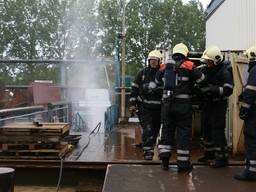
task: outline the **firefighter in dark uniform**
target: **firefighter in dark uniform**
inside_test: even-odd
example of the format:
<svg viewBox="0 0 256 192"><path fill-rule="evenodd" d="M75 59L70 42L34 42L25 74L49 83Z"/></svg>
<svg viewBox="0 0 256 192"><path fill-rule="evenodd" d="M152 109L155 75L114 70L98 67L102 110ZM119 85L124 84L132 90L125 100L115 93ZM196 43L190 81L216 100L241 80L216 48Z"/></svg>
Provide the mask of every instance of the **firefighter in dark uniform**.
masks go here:
<svg viewBox="0 0 256 192"><path fill-rule="evenodd" d="M244 120L245 125L244 130L244 135L246 158L246 166L244 170L242 172L235 175L235 179L246 181L256 181L256 46L249 48L246 52L246 54L249 60L249 76L245 87L239 99L241 103L240 113L239 115L242 120Z"/></svg>
<svg viewBox="0 0 256 192"><path fill-rule="evenodd" d="M158 50L154 50L149 53L148 58L148 66L140 70L137 75L132 85L132 88L130 100L130 110L132 113L137 107L143 131L142 136L144 156L144 160L152 160L154 153L154 146L156 142L156 139L158 135L160 127L161 111L161 101L163 90L162 88L157 86L155 82L155 76L160 67L160 62L162 55Z"/></svg>
<svg viewBox="0 0 256 192"><path fill-rule="evenodd" d="M223 60L223 56L219 48L215 46L209 46L204 52L202 56L203 62L207 63L204 73L206 77L206 86L202 87L201 90L205 98L204 106L202 112L202 121L204 152L204 156L197 160L200 162L211 162L211 167L214 168L226 167L228 164L228 152L227 143L225 135L226 119L226 113L228 105L228 97L232 94L233 90L233 77L232 72L227 67L227 66Z"/></svg>
<svg viewBox="0 0 256 192"><path fill-rule="evenodd" d="M192 94L192 89L195 83L201 83L204 79L204 75L194 66L193 62L187 60L188 50L187 46L182 43L178 43L173 49L173 53L172 57L173 61L167 63L165 69L157 74L157 78L156 80L157 84L161 84L161 81L164 85L164 88L162 110L162 120L160 132L160 136L158 148L159 152L159 157L161 161L163 170L168 170L169 160L171 156L171 152L174 142L175 132L177 128L177 158L178 170L179 172L192 170L192 165L190 161L190 154L192 131L192 104L191 100Z"/></svg>

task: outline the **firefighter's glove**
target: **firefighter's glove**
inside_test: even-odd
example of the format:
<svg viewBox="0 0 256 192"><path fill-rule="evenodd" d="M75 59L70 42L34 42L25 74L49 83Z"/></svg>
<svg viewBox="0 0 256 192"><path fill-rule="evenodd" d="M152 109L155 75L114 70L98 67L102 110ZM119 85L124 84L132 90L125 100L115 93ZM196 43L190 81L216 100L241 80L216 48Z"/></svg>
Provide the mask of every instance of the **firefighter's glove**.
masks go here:
<svg viewBox="0 0 256 192"><path fill-rule="evenodd" d="M218 86L209 86L207 87L201 88L201 90L206 96L210 98L217 97L220 95L220 91Z"/></svg>
<svg viewBox="0 0 256 192"><path fill-rule="evenodd" d="M241 107L240 110L239 115L240 119L245 120L248 118L249 112L249 108L243 107Z"/></svg>
<svg viewBox="0 0 256 192"><path fill-rule="evenodd" d="M143 87L146 93L151 94L154 92L157 86L155 82L151 82L143 85L145 86Z"/></svg>
<svg viewBox="0 0 256 192"><path fill-rule="evenodd" d="M193 93L200 97L204 96L203 95L203 93L200 86L197 84L195 84L193 89Z"/></svg>
<svg viewBox="0 0 256 192"><path fill-rule="evenodd" d="M137 108L135 105L131 105L129 108L129 112L132 114L134 114L136 112Z"/></svg>
<svg viewBox="0 0 256 192"><path fill-rule="evenodd" d="M243 94L240 94L238 97L238 101L241 102L243 101Z"/></svg>
<svg viewBox="0 0 256 192"><path fill-rule="evenodd" d="M155 82L150 82L148 85L148 89L151 89L152 90L156 88L157 87Z"/></svg>

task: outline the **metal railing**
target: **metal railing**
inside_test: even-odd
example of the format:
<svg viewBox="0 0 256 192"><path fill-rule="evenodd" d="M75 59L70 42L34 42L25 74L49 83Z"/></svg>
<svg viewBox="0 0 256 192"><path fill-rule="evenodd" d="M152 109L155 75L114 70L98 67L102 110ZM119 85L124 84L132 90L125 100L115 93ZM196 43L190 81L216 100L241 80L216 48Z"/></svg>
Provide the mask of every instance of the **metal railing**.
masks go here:
<svg viewBox="0 0 256 192"><path fill-rule="evenodd" d="M17 122L32 122L36 120L36 121L47 122L66 122L68 123L70 118L72 117L69 117L70 112L69 111L71 110L69 105L66 105L68 106L53 108L55 109L46 110L42 110L34 112L30 112L25 114L16 114L8 116L2 116L0 119L0 126L8 123ZM6 110L11 110L9 109L8 109Z"/></svg>
<svg viewBox="0 0 256 192"><path fill-rule="evenodd" d="M118 105L115 104L107 108L107 111L105 113L105 121L104 126L105 124L105 130L106 132L110 132L114 127L114 125L118 123L118 119L119 115L117 114L119 114L118 109L119 109Z"/></svg>
<svg viewBox="0 0 256 192"><path fill-rule="evenodd" d="M83 132L87 130L87 128L86 123L82 117L79 112L76 112L76 113L73 118L73 130L77 132Z"/></svg>

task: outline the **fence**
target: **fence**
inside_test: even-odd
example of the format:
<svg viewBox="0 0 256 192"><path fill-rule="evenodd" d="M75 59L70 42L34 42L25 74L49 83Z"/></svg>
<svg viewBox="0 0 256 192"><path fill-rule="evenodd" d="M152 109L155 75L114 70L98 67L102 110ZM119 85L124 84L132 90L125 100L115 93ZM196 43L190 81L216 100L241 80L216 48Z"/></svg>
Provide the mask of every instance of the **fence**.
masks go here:
<svg viewBox="0 0 256 192"><path fill-rule="evenodd" d="M31 112L24 114L20 113L23 111L21 110L18 114L15 108L13 109L7 109L1 110L4 113L5 110L9 112L8 116L1 116L0 121L0 125L3 125L7 123L16 122L32 122L36 120L36 121L49 122L67 122L69 123L71 118L70 115L71 105L63 105L63 107L56 107L52 109L48 110L40 110L35 112ZM14 115L13 115L8 111L15 111Z"/></svg>
<svg viewBox="0 0 256 192"><path fill-rule="evenodd" d="M108 132L112 131L113 128L116 123L117 125L118 119L118 113L119 115L118 108L119 108L118 105L114 104L107 108L107 111L105 113L105 131Z"/></svg>

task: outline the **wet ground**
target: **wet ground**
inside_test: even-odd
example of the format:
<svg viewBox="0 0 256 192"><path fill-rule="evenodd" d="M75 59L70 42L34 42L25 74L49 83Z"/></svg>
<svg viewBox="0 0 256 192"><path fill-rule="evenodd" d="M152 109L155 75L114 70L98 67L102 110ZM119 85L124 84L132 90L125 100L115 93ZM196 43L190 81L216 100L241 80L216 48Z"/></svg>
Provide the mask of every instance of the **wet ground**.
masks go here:
<svg viewBox="0 0 256 192"><path fill-rule="evenodd" d="M241 171L242 167L230 167L219 169L214 169L204 166L196 166L190 174L184 173L177 173L177 166L170 166L170 171L163 171L160 166L154 165L109 165L107 171L106 175L106 179L103 188L103 192L173 192L248 192L255 191L256 186L256 182L243 182L233 179L233 175L239 171Z"/></svg>
<svg viewBox="0 0 256 192"><path fill-rule="evenodd" d="M142 147L135 147L135 128L140 126L138 124L132 123L128 125L121 125L110 133L106 134L102 133L90 133L84 132L75 134L82 134L83 136L76 147L73 150L65 159L66 162L80 162L84 165L89 165L91 170L96 170L98 164L106 166L110 164L116 163L119 165L111 166L110 167L107 172L107 177L105 177L105 187L104 192L110 192L120 191L124 192L128 191L135 192L149 192L157 191L161 192L170 191L211 191L216 191L214 187L219 186L217 191L221 192L232 191L252 191L251 184L244 188L244 184L236 184L237 181L233 180L233 173L237 172L237 170L243 170L241 166L231 167L219 170L213 170L206 166L196 166L192 173L192 177L184 176L181 174L177 174L177 168L175 167L176 155L173 155L171 161L171 167L170 171L162 171L159 164L157 151L155 148L155 153L153 161L144 161ZM62 184L61 192L85 191L101 191L104 180L104 174L102 177L92 176L92 173L88 174L88 178L83 180L84 184L73 187L64 187ZM48 187L38 186L15 186L15 192L36 191L45 192L56 191L55 184ZM200 147L198 138L194 137L191 158L194 163L203 152ZM77 172L74 172L74 180L81 180L86 177L78 177ZM57 176L58 169L52 179L57 182L58 174ZM226 185L233 185L235 190L226 188ZM64 176L72 174L67 172L67 170L64 170ZM243 160L240 158L231 158L231 160ZM235 163L242 164L242 161L238 162ZM91 178L95 180L89 181ZM144 187L140 187L142 183ZM256 187L254 183L253 187ZM174 190L169 190L171 188Z"/></svg>
<svg viewBox="0 0 256 192"><path fill-rule="evenodd" d="M66 158L66 160L73 160L89 162L93 161L100 162L116 161L123 160L143 160L142 152L141 148L135 146L135 130L135 126L126 126L117 128L108 134L101 133L93 134L89 135L89 133L82 132L83 136L76 148L73 150L71 155Z"/></svg>
<svg viewBox="0 0 256 192"><path fill-rule="evenodd" d="M137 124L133 123L128 125L122 125L114 130L108 134L101 133L93 134L89 135L89 133L83 132L83 137L77 146L72 152L66 159L68 161L74 161L93 162L91 161L100 162L123 161L138 161L136 160L143 161L143 152L141 147L136 147L135 142L135 128L140 126ZM195 137L192 143L192 147L191 160L195 161L203 154L203 150L200 146L200 138ZM156 147L155 150L155 154L153 160L156 161L158 160L158 155ZM243 157L231 157L231 160L243 160ZM175 150L171 160L176 161L176 153Z"/></svg>

